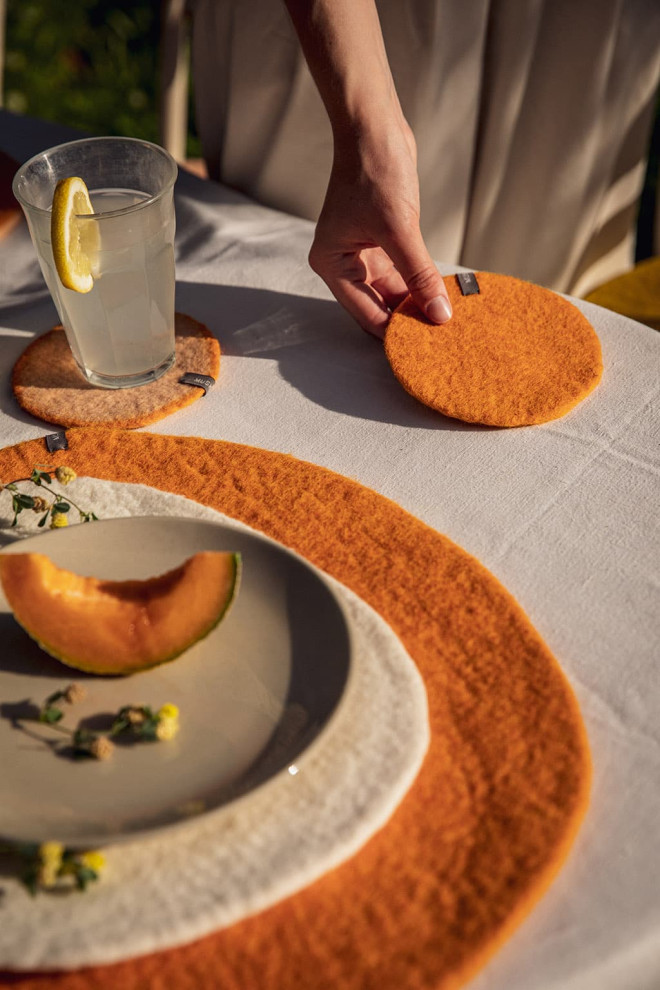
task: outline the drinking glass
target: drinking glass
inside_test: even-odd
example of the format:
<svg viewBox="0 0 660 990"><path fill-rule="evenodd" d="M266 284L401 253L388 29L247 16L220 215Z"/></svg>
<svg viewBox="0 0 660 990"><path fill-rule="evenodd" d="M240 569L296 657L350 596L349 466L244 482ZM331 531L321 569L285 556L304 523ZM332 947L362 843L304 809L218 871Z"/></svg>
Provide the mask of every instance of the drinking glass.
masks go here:
<svg viewBox="0 0 660 990"><path fill-rule="evenodd" d="M121 137L94 137L59 145L34 156L15 173L12 190L24 211L43 274L56 307L76 363L87 380L98 387L121 388L143 385L158 378L173 365L175 354L174 303L175 278L174 245L175 224L173 190L177 174L176 161L162 148L146 141ZM57 181L73 176L81 177L89 189L94 214L78 216L81 244L91 260L93 288L85 294L65 288L57 275L51 244L51 206Z"/></svg>

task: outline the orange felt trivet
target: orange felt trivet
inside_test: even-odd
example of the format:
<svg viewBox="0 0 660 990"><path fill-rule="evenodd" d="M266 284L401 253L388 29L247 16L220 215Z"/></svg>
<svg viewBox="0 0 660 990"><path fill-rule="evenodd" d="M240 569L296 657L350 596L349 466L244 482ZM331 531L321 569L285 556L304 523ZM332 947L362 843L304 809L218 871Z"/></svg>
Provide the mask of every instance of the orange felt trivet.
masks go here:
<svg viewBox="0 0 660 990"><path fill-rule="evenodd" d="M354 590L390 623L417 663L426 685L432 736L429 752L416 781L386 826L351 859L298 894L253 917L189 945L117 964L62 974L12 976L16 990L207 990L448 990L464 983L490 956L528 912L562 865L583 815L588 797L590 766L587 741L575 698L557 663L515 600L477 560L392 502L356 482L290 456L219 441L94 429L68 431L69 450L52 455L48 463L71 465L78 473L123 482L142 482L195 499L243 521L296 550ZM0 450L0 481L27 475L45 456L43 439ZM92 895L102 898L102 883Z"/></svg>
<svg viewBox="0 0 660 990"><path fill-rule="evenodd" d="M603 372L600 342L591 324L572 303L551 291L512 277L477 271L480 292L463 296L455 276L444 278L453 309L452 319L441 327L431 324L408 298L394 313L386 331L385 348L392 370L405 389L421 402L454 419L494 426L511 427L541 423L563 416L597 386Z"/></svg>
<svg viewBox="0 0 660 990"><path fill-rule="evenodd" d="M76 364L61 327L56 327L34 340L17 360L12 373L12 387L18 403L28 412L46 422L66 427L107 425L111 427L131 429L151 424L191 404L204 395L203 388L178 382L184 373L191 372L217 378L220 364L220 345L205 326L187 315L177 313L175 325L176 360L171 369L154 382L134 388L112 389L96 387L85 380Z"/></svg>

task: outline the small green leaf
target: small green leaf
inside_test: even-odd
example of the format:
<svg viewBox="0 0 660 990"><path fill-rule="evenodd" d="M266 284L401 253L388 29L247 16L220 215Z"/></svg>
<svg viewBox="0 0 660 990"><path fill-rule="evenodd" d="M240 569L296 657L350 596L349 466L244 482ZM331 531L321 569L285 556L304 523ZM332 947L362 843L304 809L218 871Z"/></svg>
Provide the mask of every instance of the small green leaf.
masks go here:
<svg viewBox="0 0 660 990"><path fill-rule="evenodd" d="M88 867L81 864L76 870L75 877L78 889L84 891L89 884L99 879L97 872Z"/></svg>
<svg viewBox="0 0 660 990"><path fill-rule="evenodd" d="M57 690L47 697L44 703L44 707L48 707L52 705L57 701L65 697L65 692L61 690Z"/></svg>
<svg viewBox="0 0 660 990"><path fill-rule="evenodd" d="M33 497L24 493L18 493L13 496L15 501L23 508L29 509L34 507L35 501Z"/></svg>
<svg viewBox="0 0 660 990"><path fill-rule="evenodd" d="M28 859L36 857L39 851L39 845L36 843L26 842L16 843L16 850L21 857Z"/></svg>
<svg viewBox="0 0 660 990"><path fill-rule="evenodd" d="M24 885L32 896L36 896L38 889L38 871L36 866L30 866L22 874L21 879Z"/></svg>
<svg viewBox="0 0 660 990"><path fill-rule="evenodd" d="M113 722L109 733L113 736L119 735L121 732L125 731L130 728L130 722L126 719L117 717Z"/></svg>
<svg viewBox="0 0 660 990"><path fill-rule="evenodd" d="M43 708L39 715L39 721L44 723L51 724L58 722L63 718L63 712L56 707L49 707Z"/></svg>
<svg viewBox="0 0 660 990"><path fill-rule="evenodd" d="M70 506L68 502L62 501L56 501L52 507L52 512L64 514L70 512Z"/></svg>
<svg viewBox="0 0 660 990"><path fill-rule="evenodd" d="M38 486L42 484L42 480L49 484L51 483L51 478L48 472L35 467L33 470L29 480Z"/></svg>
<svg viewBox="0 0 660 990"><path fill-rule="evenodd" d="M39 522L38 524L38 528L40 528L44 527L49 515L49 511L47 511L42 517Z"/></svg>
<svg viewBox="0 0 660 990"><path fill-rule="evenodd" d="M157 737L156 731L158 722L157 718L150 718L137 727L140 738L148 740L155 740Z"/></svg>
<svg viewBox="0 0 660 990"><path fill-rule="evenodd" d="M84 728L79 728L74 732L73 739L74 746L79 747L88 747L93 742L96 737L95 734Z"/></svg>

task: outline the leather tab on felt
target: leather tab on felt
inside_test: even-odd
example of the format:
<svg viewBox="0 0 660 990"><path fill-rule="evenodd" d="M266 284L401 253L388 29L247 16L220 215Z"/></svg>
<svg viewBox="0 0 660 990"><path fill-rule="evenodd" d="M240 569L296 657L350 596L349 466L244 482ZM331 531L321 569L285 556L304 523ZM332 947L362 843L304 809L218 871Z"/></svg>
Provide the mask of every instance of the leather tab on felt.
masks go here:
<svg viewBox="0 0 660 990"><path fill-rule="evenodd" d="M590 780L589 749L577 702L557 662L518 603L477 559L388 499L350 479L291 456L222 441L100 429L70 430L68 451L52 455L52 464L68 464L79 474L125 482L144 483L185 496L229 514L294 549L357 593L391 625L418 666L427 690L432 743L418 777L389 821L355 856L302 891L263 912L189 945L112 965L59 974L12 976L16 990L139 990L143 988L248 990L453 990L467 980L508 937L545 890L566 857L587 805ZM41 439L0 451L0 481L29 475L35 463L44 463Z"/></svg>
<svg viewBox="0 0 660 990"><path fill-rule="evenodd" d="M444 325L431 324L408 297L394 312L385 335L385 352L395 375L407 391L424 404L452 418L491 426L510 427L538 424L561 417L581 401L597 386L602 374L601 346L593 327L576 306L554 292L516 278L478 271L479 294L462 295L455 276L444 278L453 309L453 317Z"/></svg>
<svg viewBox="0 0 660 990"><path fill-rule="evenodd" d="M176 360L173 366L157 381L134 388L108 389L95 386L86 381L77 367L62 327L55 327L32 342L19 358L13 369L12 386L19 405L33 415L47 422L66 427L96 425L133 429L153 423L193 403L205 394L202 390L179 383L182 374L191 370L217 379L220 365L220 346L217 340L203 324L184 314L177 313L175 325Z"/></svg>

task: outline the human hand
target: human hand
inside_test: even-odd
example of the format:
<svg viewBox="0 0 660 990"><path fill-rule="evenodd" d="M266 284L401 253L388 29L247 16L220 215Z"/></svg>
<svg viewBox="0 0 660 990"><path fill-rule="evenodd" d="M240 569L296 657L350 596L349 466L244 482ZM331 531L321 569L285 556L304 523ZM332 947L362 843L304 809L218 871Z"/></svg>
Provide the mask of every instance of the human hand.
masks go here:
<svg viewBox="0 0 660 990"><path fill-rule="evenodd" d="M327 192L309 257L310 266L327 284L337 299L365 331L383 338L392 309L410 293L417 306L433 323L445 323L451 316L451 306L444 283L426 248L419 226L419 189L416 165L416 146L410 130L404 120L395 128L382 127L383 133L351 135L346 139L336 140L334 161Z"/></svg>

